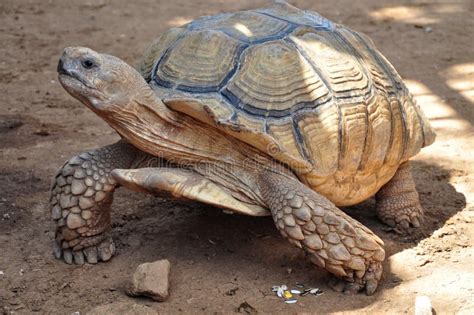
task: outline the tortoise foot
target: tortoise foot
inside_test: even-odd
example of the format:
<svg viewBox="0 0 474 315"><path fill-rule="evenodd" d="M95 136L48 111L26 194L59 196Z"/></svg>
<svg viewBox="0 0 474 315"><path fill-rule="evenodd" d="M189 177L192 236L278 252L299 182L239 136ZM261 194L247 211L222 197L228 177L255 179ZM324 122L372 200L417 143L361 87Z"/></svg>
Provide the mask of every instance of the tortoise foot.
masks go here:
<svg viewBox="0 0 474 315"><path fill-rule="evenodd" d="M84 263L95 264L101 261L107 261L111 259L115 253L115 246L111 236L102 235L101 236L89 237L80 239L80 241L74 248L63 248L56 242L54 243L53 248L54 256L58 259L62 259L65 263L70 264L83 265Z"/></svg>
<svg viewBox="0 0 474 315"><path fill-rule="evenodd" d="M401 209L397 209L397 213L394 215L390 215L390 212L384 211L384 209L377 208L377 212L385 214L383 216L379 214L380 219L386 224L392 228L397 232L401 234L409 234L415 229L420 227L424 220L423 215L423 209L419 206L413 206Z"/></svg>
<svg viewBox="0 0 474 315"><path fill-rule="evenodd" d="M381 221L393 228L396 232L404 234L412 232L414 228L420 227L423 221L423 209L419 201L419 197L410 171L409 162L405 162L399 166L399 168L394 176L388 183L384 185L376 195L376 211Z"/></svg>
<svg viewBox="0 0 474 315"><path fill-rule="evenodd" d="M328 283L328 284L333 290L338 292L342 292L347 295L354 295L360 292L365 292L365 294L370 296L374 294L377 288L382 275L383 268L381 263L372 263L369 267L365 272L354 271L348 273L353 275L350 277L340 278L334 275L331 278Z"/></svg>

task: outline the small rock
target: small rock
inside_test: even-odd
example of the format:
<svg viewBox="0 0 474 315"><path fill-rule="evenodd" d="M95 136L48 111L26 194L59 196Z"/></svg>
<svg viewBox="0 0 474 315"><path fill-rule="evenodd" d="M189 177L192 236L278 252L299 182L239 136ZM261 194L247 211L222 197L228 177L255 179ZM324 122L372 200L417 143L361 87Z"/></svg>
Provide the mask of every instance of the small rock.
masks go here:
<svg viewBox="0 0 474 315"><path fill-rule="evenodd" d="M432 315L433 313L432 305L430 300L429 297L425 296L416 296L415 303L415 315Z"/></svg>
<svg viewBox="0 0 474 315"><path fill-rule="evenodd" d="M158 301L165 301L169 295L169 282L170 262L167 260L160 260L155 262L142 264L137 267L132 279L132 284L128 292L131 296L146 296Z"/></svg>
<svg viewBox="0 0 474 315"><path fill-rule="evenodd" d="M232 296L236 294L236 290L237 291L240 289L237 287L233 287L235 288L232 288L225 292L225 295L230 296Z"/></svg>
<svg viewBox="0 0 474 315"><path fill-rule="evenodd" d="M146 306L133 303L119 302L99 306L92 309L87 315L100 315L111 314L132 315L157 315L157 312L151 308Z"/></svg>
<svg viewBox="0 0 474 315"><path fill-rule="evenodd" d="M236 309L236 312L240 313L251 314L258 314L258 311L253 307L245 301L246 302L241 303Z"/></svg>

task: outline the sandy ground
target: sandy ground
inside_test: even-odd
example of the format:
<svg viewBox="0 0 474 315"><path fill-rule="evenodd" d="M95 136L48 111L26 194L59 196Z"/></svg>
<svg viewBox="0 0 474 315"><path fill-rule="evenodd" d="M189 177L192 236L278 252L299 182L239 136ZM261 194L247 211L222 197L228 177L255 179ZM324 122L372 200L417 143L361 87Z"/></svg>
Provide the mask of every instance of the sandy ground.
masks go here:
<svg viewBox="0 0 474 315"><path fill-rule="evenodd" d="M162 31L200 16L263 6L266 1L169 1L151 0L83 1L1 0L0 5L0 257L0 314L68 314L78 311L83 314L95 306L117 301L145 304L162 313L233 313L243 301L261 313L412 313L416 295L429 295L437 314L474 313L474 205L474 109L474 18L472 2L412 0L398 1L290 1L301 8L315 10L327 17L369 34L406 81L438 133L437 142L414 159L414 175L426 213L426 224L417 234L405 237L384 230L384 226L374 217L374 200L346 210L384 238L387 251L383 282L374 296L346 296L329 290L326 284L328 274L322 270L314 269L301 252L281 239L270 218L255 218L222 214L219 210L195 203L183 203L140 195L122 190L115 195L113 235L117 241L118 254L111 262L80 267L70 266L54 259L50 248L53 232L47 207L48 191L53 175L64 160L82 151L111 143L118 138L114 131L77 101L71 98L58 84L55 71L58 58L64 47L80 45L116 55L132 64L136 63L147 44ZM127 297L123 290L137 264L164 258L172 262L171 297L166 303ZM287 305L273 295L270 286L285 283L292 286L298 282L321 288L326 293L322 296L301 298L297 304ZM225 294L232 288L238 288L234 295Z"/></svg>

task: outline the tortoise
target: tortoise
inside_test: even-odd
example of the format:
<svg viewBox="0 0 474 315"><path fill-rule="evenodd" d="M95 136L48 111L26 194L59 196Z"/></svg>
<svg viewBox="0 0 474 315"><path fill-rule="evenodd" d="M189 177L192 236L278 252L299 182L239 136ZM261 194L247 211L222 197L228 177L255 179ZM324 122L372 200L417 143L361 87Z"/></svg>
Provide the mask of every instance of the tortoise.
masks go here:
<svg viewBox="0 0 474 315"><path fill-rule="evenodd" d="M146 51L137 70L118 58L81 47L65 48L58 64L59 81L65 89L109 124L122 137L117 143L83 153L68 160L56 174L50 200L52 217L56 226L54 254L69 264L95 263L109 260L116 250L109 233L111 226L110 211L115 188L123 186L136 191L194 200L221 208L226 212L257 216L272 216L277 228L286 240L305 251L315 265L326 269L338 279L332 286L348 293L364 292L373 295L381 278L385 254L383 241L370 230L337 207L355 205L375 196L377 216L385 223L401 231L410 231L422 224L423 212L410 170L409 160L436 138L422 111L414 101L399 75L366 35L334 23L315 12L302 11L282 1L265 8L199 18L183 26L170 29L157 38Z"/></svg>

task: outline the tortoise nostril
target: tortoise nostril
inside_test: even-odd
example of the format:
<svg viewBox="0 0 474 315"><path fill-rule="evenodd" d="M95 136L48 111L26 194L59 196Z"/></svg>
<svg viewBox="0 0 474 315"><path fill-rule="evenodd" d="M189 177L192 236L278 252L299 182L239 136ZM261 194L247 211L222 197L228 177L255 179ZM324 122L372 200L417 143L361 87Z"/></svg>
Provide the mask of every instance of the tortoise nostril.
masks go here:
<svg viewBox="0 0 474 315"><path fill-rule="evenodd" d="M58 65L57 66L57 70L58 74L68 74L68 73L64 67L64 63L63 63L62 59L59 59Z"/></svg>

